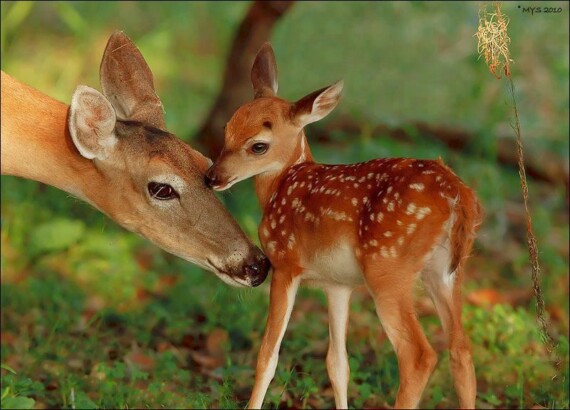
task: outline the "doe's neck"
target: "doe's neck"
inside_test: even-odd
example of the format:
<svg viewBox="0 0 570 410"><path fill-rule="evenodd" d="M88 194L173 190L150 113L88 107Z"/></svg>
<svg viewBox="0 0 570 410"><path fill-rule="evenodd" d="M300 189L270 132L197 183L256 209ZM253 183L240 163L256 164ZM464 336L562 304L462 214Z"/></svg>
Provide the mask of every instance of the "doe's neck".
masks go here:
<svg viewBox="0 0 570 410"><path fill-rule="evenodd" d="M69 106L46 95L37 90L22 83L2 72L1 93L2 97L1 112L1 174L12 175L45 183L65 191L100 208L101 206L97 191L104 185L103 178L91 161L82 157L75 147L68 130L67 121Z"/></svg>
<svg viewBox="0 0 570 410"><path fill-rule="evenodd" d="M302 163L313 162L313 158L306 137L304 130L300 130L300 138L297 138L297 143L290 157L280 168L259 174L254 177L254 184L259 203L262 211L264 210L274 192L278 189L279 185L290 167Z"/></svg>

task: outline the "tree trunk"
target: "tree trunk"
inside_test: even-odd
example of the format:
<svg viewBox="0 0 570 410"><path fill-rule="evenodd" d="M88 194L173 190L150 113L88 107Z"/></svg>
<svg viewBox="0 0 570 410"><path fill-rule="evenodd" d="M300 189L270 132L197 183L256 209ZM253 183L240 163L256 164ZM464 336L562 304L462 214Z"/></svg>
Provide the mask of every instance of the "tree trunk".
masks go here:
<svg viewBox="0 0 570 410"><path fill-rule="evenodd" d="M210 158L215 159L223 146L224 132L224 126L239 106L252 99L253 95L250 80L250 73L254 58L263 43L269 41L274 25L293 5L295 1L266 1L256 0L251 5L246 15L240 25L231 46L225 69L222 88L213 106L197 134L195 140L199 146Z"/></svg>

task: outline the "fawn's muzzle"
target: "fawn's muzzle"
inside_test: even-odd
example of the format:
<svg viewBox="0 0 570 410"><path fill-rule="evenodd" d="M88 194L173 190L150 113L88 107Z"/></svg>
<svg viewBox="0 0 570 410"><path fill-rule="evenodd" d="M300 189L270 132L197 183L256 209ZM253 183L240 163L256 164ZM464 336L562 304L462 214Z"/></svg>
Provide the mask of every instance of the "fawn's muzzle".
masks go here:
<svg viewBox="0 0 570 410"><path fill-rule="evenodd" d="M212 168L210 168L210 169L206 174L204 178L205 183L208 188L212 188L217 185L219 184L219 182L215 173L211 172Z"/></svg>

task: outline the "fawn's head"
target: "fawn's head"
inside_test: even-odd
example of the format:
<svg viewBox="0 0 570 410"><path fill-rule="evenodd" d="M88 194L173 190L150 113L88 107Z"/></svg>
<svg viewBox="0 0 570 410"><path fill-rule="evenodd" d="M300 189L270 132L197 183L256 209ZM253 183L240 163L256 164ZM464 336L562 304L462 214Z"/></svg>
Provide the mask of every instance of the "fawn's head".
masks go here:
<svg viewBox="0 0 570 410"><path fill-rule="evenodd" d="M342 81L316 91L293 103L284 100L276 96L278 87L277 80L277 69L273 49L269 43L265 43L258 53L252 67L251 77L254 93L254 100L243 105L234 114L226 126L224 147L219 157L206 175L206 183L217 190L225 190L237 182L259 174L281 171L285 167L295 162L303 148L303 129L306 125L321 119L330 113L337 106L343 86Z"/></svg>
<svg viewBox="0 0 570 410"><path fill-rule="evenodd" d="M103 93L86 86L79 86L73 95L69 119L69 129L73 142L81 155L91 160L105 179L108 189L100 193L99 208L129 230L139 233L169 252L214 272L227 283L251 286L259 285L267 275L269 263L260 250L253 245L210 190L204 184L204 174L212 162L165 129L162 104L154 89L152 73L138 49L125 34L117 32L109 40L100 66L100 79Z"/></svg>

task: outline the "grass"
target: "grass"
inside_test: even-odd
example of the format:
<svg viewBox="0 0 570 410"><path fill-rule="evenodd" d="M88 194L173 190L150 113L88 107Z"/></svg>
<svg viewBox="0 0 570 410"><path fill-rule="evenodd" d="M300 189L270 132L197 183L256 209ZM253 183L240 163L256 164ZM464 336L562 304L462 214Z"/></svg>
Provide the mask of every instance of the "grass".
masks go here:
<svg viewBox="0 0 570 410"><path fill-rule="evenodd" d="M125 231L92 208L55 189L3 175L1 211L2 279L1 321L2 407L119 408L135 407L200 408L243 408L253 387L254 365L267 311L268 284L254 290L234 290L213 277ZM515 222L521 203L517 171L497 165L494 145L498 135L506 134L508 106L496 95L502 92L476 60L474 34L478 5L467 3L337 3L326 5L318 3L297 4L276 29L274 40L284 97L295 98L344 76L348 87L338 111L358 119L364 129L381 121L399 125L410 119L466 127L480 137L478 144L459 154L419 134L413 144L365 135L335 135L336 144L311 144L316 158L328 163L346 163L387 156L442 157L480 196L487 213L466 275L464 321L472 342L478 382L478 408L568 407L568 387L556 381L534 319L534 301L529 297L516 299L516 290L531 290L530 272L522 228ZM2 70L66 102L78 83L97 86L97 67L107 36L115 28L123 28L138 44L154 72L158 91L164 101L169 129L183 136L193 134L215 96L223 67L223 56L247 3L79 3L2 3ZM522 127L531 146L566 156L568 149L568 77L567 24L556 23L562 16L522 16L510 2L504 9L511 17L512 56L518 56ZM325 298L318 290L302 289L283 343L277 374L268 391L266 407L324 408L334 404L325 364L328 331ZM530 204L544 268L543 283L547 305L564 362L562 380L568 381L568 237L567 194L563 187L551 187L529 180ZM393 404L398 386L397 360L376 317L371 299L358 291L352 299L348 345L351 369L349 404L353 407L384 407ZM422 399L421 407L449 408L457 405L439 321L428 311L421 314L422 325L439 354L439 363ZM254 241L260 214L250 181L244 181L221 198ZM474 296L494 289L505 299L487 306Z"/></svg>
<svg viewBox="0 0 570 410"><path fill-rule="evenodd" d="M107 408L144 407L215 407L232 408L245 405L252 385L255 353L259 345L268 303L267 288L240 291L229 288L212 276L163 253L136 236L130 236L88 207L51 188L45 188L41 197L61 207L32 214L16 200L3 202L3 227L10 235L4 235L3 276L20 265L13 282L2 284L2 361L18 371L16 375L3 372L2 388L19 397L30 397L47 407L69 407L72 388L77 405ZM479 405L494 407L524 407L537 403L550 407L565 406L569 393L550 380L552 373L528 300L524 305L468 306L465 311L466 328L472 339L479 386ZM324 295L315 290L302 290L284 343L276 377L269 390L266 402L271 408L283 405L307 408L332 406L333 399L325 368L327 329ZM350 402L353 407L382 406L393 403L398 383L396 358L380 327L369 298L358 293L353 300L348 345L351 367ZM75 241L62 248L42 250L30 264L29 254L35 231L46 229L58 213L74 223L94 218ZM489 173L496 180L490 189L479 191L485 204L497 203L487 209L488 215L481 235L486 241L502 236L493 223L497 209L518 195L515 170ZM528 287L527 264L506 262L506 266L491 265L504 270L504 276L480 271L475 262L470 264L467 292L482 287ZM440 362L421 404L426 407L453 407L455 402L447 352L440 351ZM538 230L549 272L545 282L549 303L565 305L566 292L557 293L553 288L568 277L566 261L546 244L550 229ZM386 141L356 140L354 151L345 152L343 157L356 162L368 156L400 156L406 149L405 145ZM416 150L418 157L431 157L434 150L464 165L459 174L473 185L484 171L480 159L454 158L453 154L426 142ZM251 219L253 229L259 214L246 199L252 193L250 184L233 188L228 205L241 222ZM435 317L428 315L421 318L429 338L441 350L441 329ZM563 191L552 195L550 212L545 209L538 221L554 225L553 219L563 205ZM216 331L227 335L219 361L207 345ZM30 186L28 195L37 197L29 182L6 178L2 188L10 197L22 183ZM335 160L337 153L332 147L316 147L315 156ZM481 258L492 257L479 242L477 252ZM561 338L563 357L568 358L567 339Z"/></svg>

